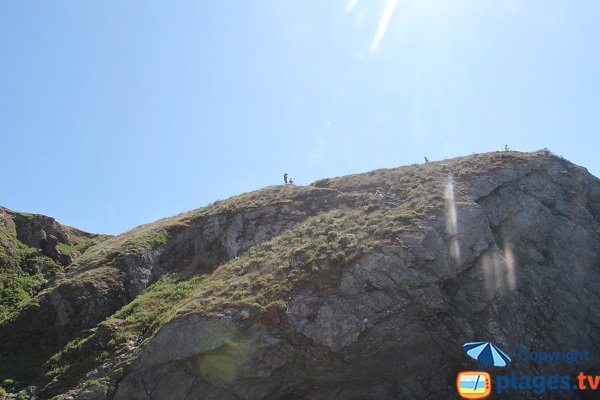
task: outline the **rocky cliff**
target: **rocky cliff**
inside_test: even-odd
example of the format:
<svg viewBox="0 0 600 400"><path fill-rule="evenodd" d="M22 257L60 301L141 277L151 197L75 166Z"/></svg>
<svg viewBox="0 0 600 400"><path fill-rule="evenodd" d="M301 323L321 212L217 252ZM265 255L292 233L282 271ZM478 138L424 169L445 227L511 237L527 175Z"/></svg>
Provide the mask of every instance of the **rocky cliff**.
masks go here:
<svg viewBox="0 0 600 400"><path fill-rule="evenodd" d="M532 362L514 362L509 370L520 374L575 375L579 371L596 371L600 363L600 295L600 181L585 170L545 151L534 153L505 152L478 155L318 181L304 188L291 185L270 187L140 227L115 237L94 237L37 216L39 224L24 224L17 214L3 208L0 213L6 232L2 238L4 275L19 276L25 249L56 262L52 273L20 299L2 305L6 311L0 326L0 374L9 390L38 398L76 399L434 399L456 397L455 381L458 371L478 368L462 351L463 342L490 340L513 356L521 348L551 351L585 349L591 354L587 363L542 365ZM519 392L501 398L541 398L532 392ZM61 244L77 248L68 257ZM506 373L493 366L491 372Z"/></svg>
<svg viewBox="0 0 600 400"><path fill-rule="evenodd" d="M0 207L0 320L14 310L18 303L29 299L44 288L50 286L52 281L85 250L94 244L109 237L105 235L96 235L87 233L74 228L62 225L53 219L47 216L16 212Z"/></svg>

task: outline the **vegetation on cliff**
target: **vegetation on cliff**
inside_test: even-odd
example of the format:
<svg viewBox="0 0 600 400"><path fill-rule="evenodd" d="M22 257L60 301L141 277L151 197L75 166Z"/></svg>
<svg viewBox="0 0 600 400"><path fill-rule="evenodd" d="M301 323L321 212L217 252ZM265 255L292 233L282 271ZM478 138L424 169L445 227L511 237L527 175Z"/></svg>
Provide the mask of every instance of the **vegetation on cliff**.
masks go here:
<svg viewBox="0 0 600 400"><path fill-rule="evenodd" d="M114 303L97 322L69 331L66 344L47 356L34 359L14 357L22 366L23 376L34 367L36 375L18 384L35 383L44 396L57 395L77 386L86 387L100 379L108 386L113 385L126 373L137 353L166 324L194 315L212 318L227 316L244 319L256 319L275 326L284 319L290 296L304 287L315 288L323 294L334 291L343 271L363 256L382 246L402 246L401 235L418 232L444 214L448 199L445 192L451 180L456 203L469 202L470 182L476 178L506 172L534 161L548 158L563 162L545 150L535 153L510 152L481 154L456 159L320 180L307 187L280 186L267 188L214 203L206 207L154 222L110 238L71 234L70 240L56 243L57 257L52 258L42 249L29 246L19 240L11 212L0 209L0 321L0 330L23 327L27 320L16 320L40 307L49 307L50 299L60 293L61 301L81 307L94 300L90 293L108 293L120 284L123 301ZM198 251L222 252L209 269L194 268L194 263L180 254ZM266 227L279 223L285 212L297 216L256 242L240 235L252 236ZM194 244L189 251L189 241L217 230L216 236ZM141 273L146 286L136 293L132 283ZM139 267L153 264L152 274ZM48 275L58 278L43 286ZM71 258L66 266L63 255ZM244 239L249 245L238 245ZM68 298L75 292L77 299ZM48 289L36 296L43 287Z"/></svg>

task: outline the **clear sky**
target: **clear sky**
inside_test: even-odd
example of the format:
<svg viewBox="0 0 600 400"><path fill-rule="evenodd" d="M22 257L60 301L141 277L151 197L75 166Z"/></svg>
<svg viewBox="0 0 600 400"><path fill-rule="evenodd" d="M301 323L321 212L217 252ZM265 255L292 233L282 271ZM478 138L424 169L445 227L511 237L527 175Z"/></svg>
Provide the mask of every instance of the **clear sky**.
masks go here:
<svg viewBox="0 0 600 400"><path fill-rule="evenodd" d="M425 155L431 160L502 149L505 144L517 150L531 151L546 147L600 176L600 2L593 0L482 0L146 1L1 1L0 5L0 204L15 210L46 214L87 231L117 234L135 226L207 204L215 200L281 182L285 171L300 185L322 178L420 162Z"/></svg>

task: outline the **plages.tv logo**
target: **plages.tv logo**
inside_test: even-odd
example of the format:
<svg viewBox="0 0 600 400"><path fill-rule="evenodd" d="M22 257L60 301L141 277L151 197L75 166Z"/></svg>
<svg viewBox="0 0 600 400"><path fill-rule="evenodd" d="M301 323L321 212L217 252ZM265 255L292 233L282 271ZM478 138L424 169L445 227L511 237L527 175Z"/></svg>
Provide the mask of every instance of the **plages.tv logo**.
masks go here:
<svg viewBox="0 0 600 400"><path fill-rule="evenodd" d="M458 374L456 383L458 392L460 396L466 399L482 399L488 397L491 392L491 379L489 374L485 372L467 371L463 371Z"/></svg>
<svg viewBox="0 0 600 400"><path fill-rule="evenodd" d="M469 356L477 361L479 366L479 371L463 371L458 374L456 382L458 394L463 398L468 399L482 399L488 397L491 393L491 378L488 372L483 372L483 365L489 365L503 367L509 364L511 360L509 356L490 342L473 342L463 344L463 349Z"/></svg>

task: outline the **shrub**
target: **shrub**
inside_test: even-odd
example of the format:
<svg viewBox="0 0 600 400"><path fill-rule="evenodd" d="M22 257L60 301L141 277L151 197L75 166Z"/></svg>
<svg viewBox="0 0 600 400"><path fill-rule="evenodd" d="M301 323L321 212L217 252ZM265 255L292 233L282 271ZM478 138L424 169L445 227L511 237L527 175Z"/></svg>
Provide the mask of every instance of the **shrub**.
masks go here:
<svg viewBox="0 0 600 400"><path fill-rule="evenodd" d="M336 240L338 235L337 232L332 230L327 233L327 239L330 241L334 241Z"/></svg>
<svg viewBox="0 0 600 400"><path fill-rule="evenodd" d="M333 258L335 262L336 261L339 262L344 260L345 258L345 253L342 251L340 251L336 253Z"/></svg>
<svg viewBox="0 0 600 400"><path fill-rule="evenodd" d="M352 234L345 234L345 235L341 237L338 241L338 242L343 248L352 247L356 246L356 235Z"/></svg>
<svg viewBox="0 0 600 400"><path fill-rule="evenodd" d="M309 258L309 254L308 253L305 249L301 248L295 248L292 253L292 267L296 267L301 266L308 262Z"/></svg>
<svg viewBox="0 0 600 400"><path fill-rule="evenodd" d="M331 248L329 244L325 243L321 244L320 244L317 249L317 254L318 252L319 256L325 256L331 253Z"/></svg>

